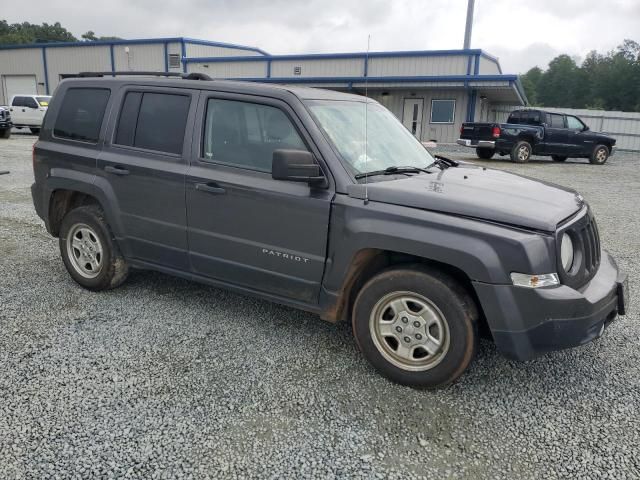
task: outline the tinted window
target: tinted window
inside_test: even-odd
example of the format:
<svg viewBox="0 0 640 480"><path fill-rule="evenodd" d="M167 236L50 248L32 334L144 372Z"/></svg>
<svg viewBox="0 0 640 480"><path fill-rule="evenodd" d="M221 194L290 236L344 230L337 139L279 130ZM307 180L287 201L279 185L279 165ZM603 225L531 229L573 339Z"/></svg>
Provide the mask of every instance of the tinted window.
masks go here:
<svg viewBox="0 0 640 480"><path fill-rule="evenodd" d="M455 100L432 100L431 109L431 123L454 123L455 107Z"/></svg>
<svg viewBox="0 0 640 480"><path fill-rule="evenodd" d="M24 106L24 97L20 97L15 97L14 98L11 105L15 107Z"/></svg>
<svg viewBox="0 0 640 480"><path fill-rule="evenodd" d="M521 112L517 111L516 112L512 112L507 120L507 123L519 124L521 121Z"/></svg>
<svg viewBox="0 0 640 480"><path fill-rule="evenodd" d="M26 107L33 108L38 108L38 104L34 98L30 97L24 97L24 103Z"/></svg>
<svg viewBox="0 0 640 480"><path fill-rule="evenodd" d="M289 119L284 112L275 107L244 102L214 99L209 99L207 106L202 152L203 157L208 160L267 172L271 172L273 151L277 149L287 149L308 150Z"/></svg>
<svg viewBox="0 0 640 480"><path fill-rule="evenodd" d="M522 123L524 123L532 125L538 125L541 123L540 116L540 112L536 111L525 111L527 112L522 112L524 119L523 117Z"/></svg>
<svg viewBox="0 0 640 480"><path fill-rule="evenodd" d="M550 118L550 126L554 128L564 128L564 120L562 115L556 114L548 114Z"/></svg>
<svg viewBox="0 0 640 480"><path fill-rule="evenodd" d="M66 93L54 125L54 135L57 137L97 143L102 122L110 94L110 90L104 89L82 88L70 88Z"/></svg>
<svg viewBox="0 0 640 480"><path fill-rule="evenodd" d="M144 92L130 92L126 95L121 112L115 140L117 144L176 154L182 153L183 143L190 103L190 97L183 95Z"/></svg>
<svg viewBox="0 0 640 480"><path fill-rule="evenodd" d="M567 121L567 125L569 129L580 130L582 130L584 127L583 123L577 118L572 116L568 116L566 117Z"/></svg>

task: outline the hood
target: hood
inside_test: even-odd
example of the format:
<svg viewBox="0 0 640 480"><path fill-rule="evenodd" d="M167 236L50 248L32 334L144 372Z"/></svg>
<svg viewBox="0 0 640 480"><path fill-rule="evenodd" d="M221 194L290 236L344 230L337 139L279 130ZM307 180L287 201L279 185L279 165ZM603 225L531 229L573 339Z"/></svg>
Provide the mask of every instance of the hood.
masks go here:
<svg viewBox="0 0 640 480"><path fill-rule="evenodd" d="M555 231L558 224L579 210L584 202L581 196L571 189L498 170L489 169L468 164L462 164L458 167L453 167L430 174L422 174L367 184L368 200L481 219L511 225L549 232ZM364 199L365 191L365 184L349 185L348 194L353 197Z"/></svg>

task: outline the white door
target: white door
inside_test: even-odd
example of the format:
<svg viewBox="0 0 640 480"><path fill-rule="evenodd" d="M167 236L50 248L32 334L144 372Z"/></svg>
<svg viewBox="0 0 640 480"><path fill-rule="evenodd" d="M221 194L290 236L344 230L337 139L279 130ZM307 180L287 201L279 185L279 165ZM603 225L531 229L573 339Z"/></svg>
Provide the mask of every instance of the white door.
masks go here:
<svg viewBox="0 0 640 480"><path fill-rule="evenodd" d="M423 112L424 99L404 99L403 119L403 123L408 130L416 137L419 139L421 138Z"/></svg>
<svg viewBox="0 0 640 480"><path fill-rule="evenodd" d="M5 102L8 105L14 95L38 95L37 89L36 76L34 75L3 75L3 86Z"/></svg>

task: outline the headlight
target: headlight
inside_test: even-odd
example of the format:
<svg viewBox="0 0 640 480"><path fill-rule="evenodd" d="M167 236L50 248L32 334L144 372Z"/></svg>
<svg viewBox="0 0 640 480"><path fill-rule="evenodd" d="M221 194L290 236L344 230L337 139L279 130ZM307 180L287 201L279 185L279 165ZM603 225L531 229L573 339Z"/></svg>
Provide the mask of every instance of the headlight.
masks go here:
<svg viewBox="0 0 640 480"><path fill-rule="evenodd" d="M561 245L560 249L561 257L561 263L563 268L565 272L569 272L573 266L574 260L574 246L571 237L566 233L564 233L561 239Z"/></svg>

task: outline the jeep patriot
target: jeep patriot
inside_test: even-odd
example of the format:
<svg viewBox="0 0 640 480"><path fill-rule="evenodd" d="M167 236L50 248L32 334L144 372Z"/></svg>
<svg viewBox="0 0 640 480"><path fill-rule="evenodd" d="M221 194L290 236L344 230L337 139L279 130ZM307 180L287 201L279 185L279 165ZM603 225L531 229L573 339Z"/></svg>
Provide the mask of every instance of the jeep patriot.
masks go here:
<svg viewBox="0 0 640 480"><path fill-rule="evenodd" d="M627 279L601 245L594 213L582 197L571 189L431 155L387 109L366 97L325 90L206 79L205 75L183 74L179 78L84 74L62 81L51 101L33 156L35 182L31 188L35 208L50 234L58 238L62 260L72 279L93 292L120 286L131 269L150 269L255 296L311 312L330 322L351 321L358 348L377 371L400 384L433 388L451 383L463 373L473 359L479 334L485 331L504 355L523 361L548 351L581 345L599 337L617 315L625 315Z"/></svg>

